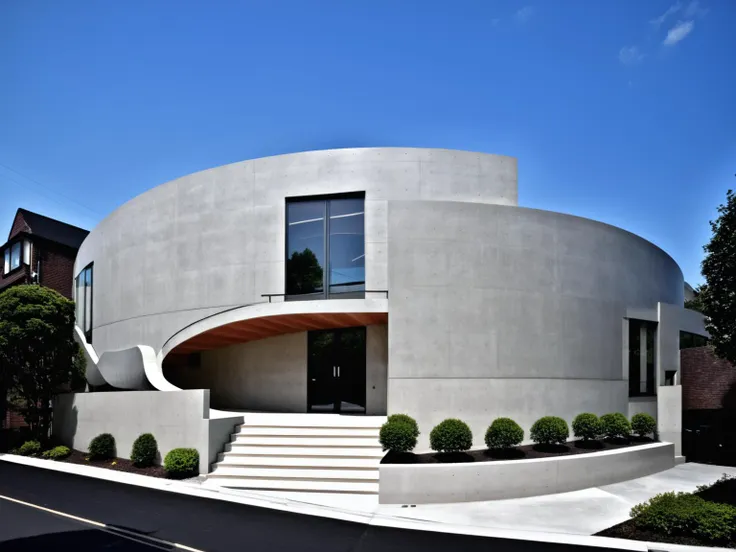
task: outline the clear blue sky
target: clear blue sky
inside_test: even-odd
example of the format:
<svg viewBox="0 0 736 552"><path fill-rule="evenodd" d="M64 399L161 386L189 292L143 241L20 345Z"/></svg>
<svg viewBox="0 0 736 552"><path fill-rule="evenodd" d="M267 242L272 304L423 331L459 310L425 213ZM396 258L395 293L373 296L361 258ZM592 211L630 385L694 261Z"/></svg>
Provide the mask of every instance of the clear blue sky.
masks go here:
<svg viewBox="0 0 736 552"><path fill-rule="evenodd" d="M519 159L520 205L588 216L626 228L660 245L680 263L688 282L700 283L699 264L715 210L736 183L736 5L733 0L633 0L609 2L584 0L430 1L162 1L3 0L0 7L0 232L5 232L19 206L89 228L123 202L156 185L191 172L248 158L311 149L366 146L412 146L454 148L512 155Z"/></svg>

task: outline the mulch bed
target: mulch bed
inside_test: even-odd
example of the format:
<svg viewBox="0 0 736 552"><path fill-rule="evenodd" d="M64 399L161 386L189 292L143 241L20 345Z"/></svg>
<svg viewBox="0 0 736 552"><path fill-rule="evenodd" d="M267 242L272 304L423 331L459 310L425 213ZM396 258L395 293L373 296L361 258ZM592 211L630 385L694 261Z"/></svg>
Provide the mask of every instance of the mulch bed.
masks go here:
<svg viewBox="0 0 736 552"><path fill-rule="evenodd" d="M692 537L668 535L637 528L632 519L606 529L595 535L600 536L635 540L699 546L714 546L736 548L736 542L722 543L717 543ZM725 503L736 506L736 479L731 479L717 483L708 489L694 493L704 499L714 502Z"/></svg>
<svg viewBox="0 0 736 552"><path fill-rule="evenodd" d="M592 453L608 450L614 450L656 442L649 438L633 438L628 440L576 441L571 441L561 445L527 445L515 447L505 450L497 450L487 449L473 450L462 453L425 453L421 454L409 453L387 453L382 460L381 464L421 464L490 462L504 460L513 460L534 459Z"/></svg>
<svg viewBox="0 0 736 552"><path fill-rule="evenodd" d="M88 453L84 453L73 449L71 456L58 461L104 468L119 471L162 478L167 478L166 470L161 466L152 466L143 468L135 466L131 460L118 458L103 460L93 460Z"/></svg>

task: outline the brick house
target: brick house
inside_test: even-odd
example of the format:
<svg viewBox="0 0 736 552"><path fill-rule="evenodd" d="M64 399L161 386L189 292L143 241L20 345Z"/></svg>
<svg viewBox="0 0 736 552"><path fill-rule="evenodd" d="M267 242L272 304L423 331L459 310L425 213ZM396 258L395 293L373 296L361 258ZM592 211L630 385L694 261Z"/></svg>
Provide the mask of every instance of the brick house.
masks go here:
<svg viewBox="0 0 736 552"><path fill-rule="evenodd" d="M36 283L53 289L69 299L73 299L74 263L79 248L89 232L81 228L20 208L15 216L6 242L0 246L0 260L2 267L0 274L0 292L7 288L15 285ZM8 411L4 417L2 426L8 428L19 427L25 425L22 418L16 413Z"/></svg>

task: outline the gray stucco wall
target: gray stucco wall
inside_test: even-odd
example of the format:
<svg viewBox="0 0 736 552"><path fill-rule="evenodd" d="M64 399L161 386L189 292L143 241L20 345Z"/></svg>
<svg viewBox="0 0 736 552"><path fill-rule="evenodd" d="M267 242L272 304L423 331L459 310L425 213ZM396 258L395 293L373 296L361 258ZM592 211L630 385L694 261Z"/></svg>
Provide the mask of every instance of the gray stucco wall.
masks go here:
<svg viewBox="0 0 736 552"><path fill-rule="evenodd" d="M427 448L430 428L446 417L461 417L471 425L477 446L482 446L485 429L496 416L512 416L527 432L535 420L544 415L559 415L570 421L578 412L628 412L627 378L622 372L622 328L627 306L654 308L660 302L683 304L683 282L680 268L663 251L635 235L607 225L567 215L514 207L447 202L394 201L389 204L389 361L388 412L403 411L416 416L422 429L419 448Z"/></svg>
<svg viewBox="0 0 736 552"><path fill-rule="evenodd" d="M231 409L273 412L306 412L307 402L307 332L298 332L202 352L200 368L173 367L166 370L164 376L173 384L184 389L210 388L212 407L225 410ZM382 415L386 413L387 360L387 328L384 324L367 327L366 340L366 414L371 415Z"/></svg>
<svg viewBox="0 0 736 552"><path fill-rule="evenodd" d="M448 150L403 148L368 148L308 152L245 161L192 174L157 187L129 201L102 221L81 245L75 265L75 273L94 261L94 319L93 342L97 353L147 344L158 352L167 338L187 324L228 307L263 301L260 294L284 292L285 204L286 197L365 191L366 288L387 289L387 201L401 199L517 204L516 160L510 157Z"/></svg>

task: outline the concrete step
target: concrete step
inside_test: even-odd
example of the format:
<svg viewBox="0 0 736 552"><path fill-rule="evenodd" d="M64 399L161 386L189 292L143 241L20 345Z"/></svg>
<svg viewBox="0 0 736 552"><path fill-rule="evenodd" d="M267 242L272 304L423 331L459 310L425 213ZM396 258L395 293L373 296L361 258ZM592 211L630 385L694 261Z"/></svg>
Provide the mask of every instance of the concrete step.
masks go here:
<svg viewBox="0 0 736 552"><path fill-rule="evenodd" d="M241 442L233 442L225 445L225 454L229 456L234 455L260 457L321 457L344 458L382 458L385 454L380 447L328 447L306 446L287 446L257 445Z"/></svg>
<svg viewBox="0 0 736 552"><path fill-rule="evenodd" d="M217 463L210 475L220 477L246 477L250 479L271 479L308 480L371 481L378 482L379 474L377 469L368 470L334 469L315 468L309 469L284 467L278 468L255 468L248 466L224 466Z"/></svg>
<svg viewBox="0 0 736 552"><path fill-rule="evenodd" d="M381 448L377 439L373 437L352 437L336 436L332 437L326 436L318 437L306 435L304 436L284 436L262 435L244 435L236 433L231 435L232 443L247 444L255 446L279 446L292 447L296 446L307 447L331 447L340 448L344 447L359 448Z"/></svg>
<svg viewBox="0 0 736 552"><path fill-rule="evenodd" d="M255 467L327 468L346 469L377 469L380 462L380 457L368 458L351 458L306 456L259 456L219 453L217 466L229 466L234 467L238 466Z"/></svg>
<svg viewBox="0 0 736 552"><path fill-rule="evenodd" d="M342 427L338 428L328 427L315 427L283 426L278 427L242 425L238 427L237 435L272 436L318 437L363 437L372 438L377 440L379 435L379 429L375 428L354 428Z"/></svg>
<svg viewBox="0 0 736 552"><path fill-rule="evenodd" d="M355 416L335 414L278 413L240 413L244 418L244 425L253 426L279 427L283 426L302 427L335 427L378 428L387 420L387 416Z"/></svg>
<svg viewBox="0 0 736 552"><path fill-rule="evenodd" d="M368 494L378 494L378 482L366 481L340 481L330 480L326 481L269 479L262 479L242 477L222 476L217 476L209 474L206 484L231 488L240 488L258 490L278 490L287 491L353 493Z"/></svg>

